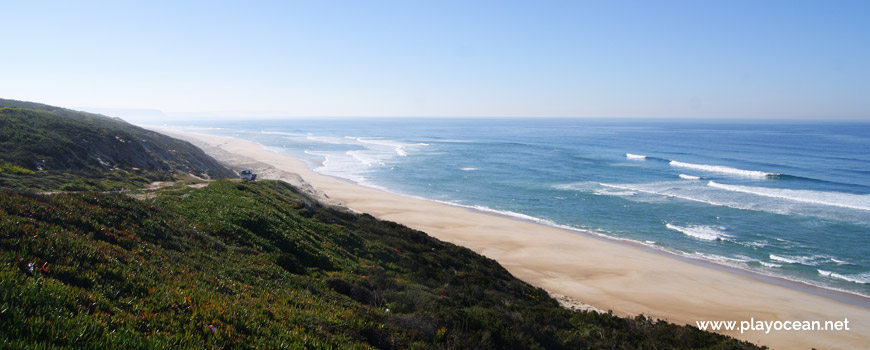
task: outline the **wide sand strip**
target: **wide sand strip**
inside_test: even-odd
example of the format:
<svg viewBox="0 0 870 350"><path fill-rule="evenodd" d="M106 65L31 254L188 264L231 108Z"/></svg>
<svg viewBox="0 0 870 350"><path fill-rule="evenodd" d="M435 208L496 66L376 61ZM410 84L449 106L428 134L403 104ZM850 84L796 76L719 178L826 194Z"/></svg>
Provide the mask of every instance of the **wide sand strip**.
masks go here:
<svg viewBox="0 0 870 350"><path fill-rule="evenodd" d="M301 161L266 149L255 143L236 139L155 129L173 136L187 139L201 146L211 155L230 164L249 158L271 167L266 177L284 179L299 185L300 178L328 197L328 201L386 220L394 221L425 232L436 238L466 247L497 261L517 277L531 284L620 315L645 315L680 324L696 325L696 321L744 321L823 321L848 321L849 330L803 330L739 331L719 331L725 334L777 349L870 349L870 309L828 298L760 280L741 273L689 263L678 258L617 242L539 224L384 192L313 172Z"/></svg>

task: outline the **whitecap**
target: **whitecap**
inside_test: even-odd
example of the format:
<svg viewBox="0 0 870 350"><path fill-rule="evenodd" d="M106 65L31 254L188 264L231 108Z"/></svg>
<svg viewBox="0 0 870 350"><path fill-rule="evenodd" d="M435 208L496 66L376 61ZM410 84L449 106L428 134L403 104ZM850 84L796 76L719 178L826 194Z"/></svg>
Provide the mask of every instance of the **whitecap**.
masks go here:
<svg viewBox="0 0 870 350"><path fill-rule="evenodd" d="M301 134L296 134L284 132L270 131L260 131L261 134L273 135L292 136L301 136Z"/></svg>
<svg viewBox="0 0 870 350"><path fill-rule="evenodd" d="M724 227L708 226L700 225L678 226L668 223L666 223L666 227L669 229L680 232L688 236L698 239L711 241L722 240L733 237L723 232Z"/></svg>
<svg viewBox="0 0 870 350"><path fill-rule="evenodd" d="M601 190L597 190L593 192L594 195L605 196L616 196L620 197L633 196L638 194L638 192L634 191L615 191Z"/></svg>
<svg viewBox="0 0 870 350"><path fill-rule="evenodd" d="M831 206L853 209L870 211L870 195L863 195L835 192L830 192L807 190L798 190L750 186L730 185L710 181L707 186L723 190L743 193L766 197L820 205Z"/></svg>
<svg viewBox="0 0 870 350"><path fill-rule="evenodd" d="M795 264L800 263L800 260L796 259L797 258L791 257L781 256L773 254L769 254L769 258L774 261L777 261L787 263Z"/></svg>
<svg viewBox="0 0 870 350"><path fill-rule="evenodd" d="M849 262L842 260L841 260L831 257L830 260L839 265L849 264Z"/></svg>
<svg viewBox="0 0 870 350"><path fill-rule="evenodd" d="M740 169L724 166L715 165L697 164L681 162L672 160L668 163L674 167L679 167L704 171L731 175L743 177L764 178L777 174L758 171Z"/></svg>
<svg viewBox="0 0 870 350"><path fill-rule="evenodd" d="M772 263L761 261L758 262L763 266L770 268L779 268L783 266L780 264Z"/></svg>
<svg viewBox="0 0 870 350"><path fill-rule="evenodd" d="M770 260L775 261L792 264L799 264L811 266L817 266L821 260L829 260L828 256L821 255L803 256L787 255L783 255L769 254Z"/></svg>

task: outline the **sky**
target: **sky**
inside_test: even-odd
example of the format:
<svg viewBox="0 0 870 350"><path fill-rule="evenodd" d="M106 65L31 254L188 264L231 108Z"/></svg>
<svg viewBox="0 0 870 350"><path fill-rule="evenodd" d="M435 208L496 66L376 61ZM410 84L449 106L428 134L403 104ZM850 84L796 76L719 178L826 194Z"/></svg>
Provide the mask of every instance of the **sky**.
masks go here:
<svg viewBox="0 0 870 350"><path fill-rule="evenodd" d="M125 110L159 110L166 116L225 117L336 116L489 116L847 119L870 120L870 1L476 1L160 1L0 1L0 43L0 98L18 99L80 109Z"/></svg>

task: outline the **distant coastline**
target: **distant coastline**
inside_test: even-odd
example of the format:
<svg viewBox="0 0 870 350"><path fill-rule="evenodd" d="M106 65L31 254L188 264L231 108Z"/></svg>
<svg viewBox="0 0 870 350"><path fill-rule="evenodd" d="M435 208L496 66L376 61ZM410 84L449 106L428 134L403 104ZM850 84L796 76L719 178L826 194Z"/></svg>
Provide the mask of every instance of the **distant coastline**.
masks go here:
<svg viewBox="0 0 870 350"><path fill-rule="evenodd" d="M688 324L700 319L748 318L752 315L779 315L783 319L797 315L809 319L848 315L850 320L870 320L866 298L845 293L829 292L821 288L801 287L802 283L764 276L687 257L664 255L660 250L629 242L618 243L608 238L583 235L534 222L525 223L513 217L449 206L426 200L405 197L358 185L348 181L313 173L304 162L266 150L263 146L248 141L162 129L168 132L209 145L206 150L217 148L228 154L244 155L283 172L297 174L336 204L344 205L354 210L372 214L379 218L400 222L444 240L463 245L500 262L515 275L533 284L598 308L611 310L622 315L642 314ZM758 335L725 333L739 338L777 347L814 346L824 337L824 343L839 347L869 341L859 332L844 334L805 334L812 337L805 339L786 334ZM568 246L577 247L577 251L590 252L593 256L579 257L569 251ZM668 277L650 278L648 274L658 275L656 271L668 271ZM545 233L530 240L524 233L529 231ZM696 295L687 295L682 291L694 289L704 291ZM700 310L686 306L699 303L706 305ZM612 266L602 266L597 261L613 261ZM504 228L494 232L492 225ZM633 290L647 290L639 295ZM632 290L623 290L630 285Z"/></svg>
<svg viewBox="0 0 870 350"><path fill-rule="evenodd" d="M661 121L614 122L597 120L503 118L438 121L433 119L375 119L358 119L219 122L200 127L194 125L180 129L234 137L260 143L266 148L304 161L315 172L396 194L533 221L537 223L643 245L675 255L850 294L870 297L870 266L865 247L854 244L870 224L866 214L870 206L870 184L854 171L846 173L837 169L860 169L864 156L848 145L862 138L869 125L720 123ZM488 137L484 132L489 125L495 125L498 132ZM537 130L554 138L540 137L522 130ZM815 143L805 147L804 137L812 137ZM832 142L830 136L842 135L844 141ZM835 155L838 163L828 160Z"/></svg>

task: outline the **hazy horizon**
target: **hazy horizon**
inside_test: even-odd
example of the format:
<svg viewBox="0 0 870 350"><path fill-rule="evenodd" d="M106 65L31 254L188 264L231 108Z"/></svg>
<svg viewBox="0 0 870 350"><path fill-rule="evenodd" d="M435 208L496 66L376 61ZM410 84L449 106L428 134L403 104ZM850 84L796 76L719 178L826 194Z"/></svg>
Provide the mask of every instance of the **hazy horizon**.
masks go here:
<svg viewBox="0 0 870 350"><path fill-rule="evenodd" d="M531 117L870 120L870 46L870 22L866 21L870 3L857 1L819 2L805 1L733 2L565 2L543 3L501 2L250 2L237 4L150 2L142 4L52 1L35 3L17 2L0 6L6 13L15 14L0 24L11 49L0 68L0 97L44 103L89 111L107 110L135 112L147 118L209 118L233 116L276 117Z"/></svg>

